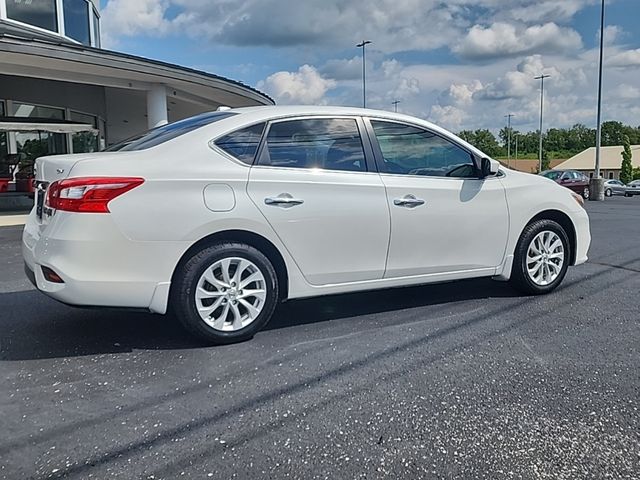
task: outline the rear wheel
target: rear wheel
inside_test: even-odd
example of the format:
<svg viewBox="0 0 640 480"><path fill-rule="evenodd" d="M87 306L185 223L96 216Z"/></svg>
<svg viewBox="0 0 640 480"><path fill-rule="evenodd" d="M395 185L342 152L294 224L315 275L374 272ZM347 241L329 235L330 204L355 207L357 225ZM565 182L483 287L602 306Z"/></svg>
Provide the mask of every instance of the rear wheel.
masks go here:
<svg viewBox="0 0 640 480"><path fill-rule="evenodd" d="M172 306L179 320L191 333L212 343L221 344L237 342L250 338L265 326L272 316L278 297L278 284L275 269L267 257L254 247L240 243L220 243L205 248L193 255L178 271L172 289Z"/></svg>
<svg viewBox="0 0 640 480"><path fill-rule="evenodd" d="M512 275L512 282L516 288L527 294L544 294L552 291L564 280L570 259L568 236L562 226L551 220L538 220L528 225L524 230L516 247Z"/></svg>
<svg viewBox="0 0 640 480"><path fill-rule="evenodd" d="M590 196L590 191L589 187L585 187L583 191L583 198L586 200L588 200Z"/></svg>
<svg viewBox="0 0 640 480"><path fill-rule="evenodd" d="M605 192L605 196L607 197L611 197L613 193L611 189L606 189Z"/></svg>

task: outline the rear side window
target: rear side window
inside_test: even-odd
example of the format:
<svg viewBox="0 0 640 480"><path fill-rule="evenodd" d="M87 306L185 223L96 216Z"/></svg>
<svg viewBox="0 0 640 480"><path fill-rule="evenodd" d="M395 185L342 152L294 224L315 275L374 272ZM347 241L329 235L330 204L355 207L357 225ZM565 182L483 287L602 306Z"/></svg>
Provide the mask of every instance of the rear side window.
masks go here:
<svg viewBox="0 0 640 480"><path fill-rule="evenodd" d="M266 146L263 150L258 163L267 166L295 168L337 170L342 171L366 171L365 155L356 119L335 118L337 119L304 119L279 122L271 125L266 141Z"/></svg>
<svg viewBox="0 0 640 480"><path fill-rule="evenodd" d="M106 151L112 152L119 151L135 151L148 149L156 146L202 127L230 117L236 115L236 113L226 112L209 112L155 128L130 138L122 142L109 147Z"/></svg>
<svg viewBox="0 0 640 480"><path fill-rule="evenodd" d="M233 132L215 141L215 145L237 159L249 165L252 165L264 131L265 123L255 125L239 130Z"/></svg>

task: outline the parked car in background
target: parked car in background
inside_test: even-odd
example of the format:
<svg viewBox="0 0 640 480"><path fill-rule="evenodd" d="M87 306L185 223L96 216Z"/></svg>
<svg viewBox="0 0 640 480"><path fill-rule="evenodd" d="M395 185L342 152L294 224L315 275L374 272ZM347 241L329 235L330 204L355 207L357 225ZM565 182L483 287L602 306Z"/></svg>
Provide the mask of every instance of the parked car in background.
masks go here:
<svg viewBox="0 0 640 480"><path fill-rule="evenodd" d="M631 196L640 195L640 180L634 180L628 184L626 189L625 196Z"/></svg>
<svg viewBox="0 0 640 480"><path fill-rule="evenodd" d="M582 196L584 199L588 199L590 194L589 185L589 178L581 172L572 170L547 170L540 173L539 175L546 177L567 188L568 188Z"/></svg>
<svg viewBox="0 0 640 480"><path fill-rule="evenodd" d="M619 180L614 179L610 179L605 182L604 186L604 190L605 196L610 197L614 195L626 195L627 191L627 187L624 183Z"/></svg>
<svg viewBox="0 0 640 480"><path fill-rule="evenodd" d="M444 129L417 118L369 109L289 106L248 108L208 113L154 129L101 153L43 157L37 160L37 197L23 234L23 252L28 277L45 294L71 305L139 308L164 315L170 308L190 331L214 343L229 343L249 338L266 325L281 300L483 277L509 281L526 294L550 293L562 282L568 267L585 263L590 242L589 220L581 196L540 177L501 168L498 162Z"/></svg>

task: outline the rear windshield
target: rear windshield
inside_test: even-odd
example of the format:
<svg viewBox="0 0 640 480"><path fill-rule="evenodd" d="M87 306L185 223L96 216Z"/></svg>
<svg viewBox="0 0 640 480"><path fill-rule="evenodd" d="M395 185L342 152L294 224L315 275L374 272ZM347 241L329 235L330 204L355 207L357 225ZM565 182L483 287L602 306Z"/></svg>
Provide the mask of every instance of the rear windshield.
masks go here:
<svg viewBox="0 0 640 480"><path fill-rule="evenodd" d="M151 148L190 132L202 127L238 114L229 112L210 112L205 113L156 128L137 135L112 146L104 150L109 152L124 151L136 151Z"/></svg>

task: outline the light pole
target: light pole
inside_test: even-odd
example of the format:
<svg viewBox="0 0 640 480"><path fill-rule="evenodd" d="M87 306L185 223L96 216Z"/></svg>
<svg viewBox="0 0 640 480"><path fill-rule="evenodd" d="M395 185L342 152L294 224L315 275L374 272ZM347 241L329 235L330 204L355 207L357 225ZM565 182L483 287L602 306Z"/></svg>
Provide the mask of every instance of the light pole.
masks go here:
<svg viewBox="0 0 640 480"><path fill-rule="evenodd" d="M603 73L604 28L605 22L605 0L602 0L601 10L600 35L599 73L597 116L596 150L595 161L595 173L590 183L590 200L595 200L604 201L604 180L600 178L601 133L602 95Z"/></svg>
<svg viewBox="0 0 640 480"><path fill-rule="evenodd" d="M539 172L543 171L542 170L543 150L543 122L544 100L544 80L552 75L548 75L542 74L534 79L541 80L541 95L540 114L539 147Z"/></svg>
<svg viewBox="0 0 640 480"><path fill-rule="evenodd" d="M398 111L398 104L402 102L399 100L394 100L396 101L392 102L392 105L394 105L394 110L396 114Z"/></svg>
<svg viewBox="0 0 640 480"><path fill-rule="evenodd" d="M355 46L362 49L362 69L363 91L363 108L366 108L366 45L373 43L367 40L363 40L363 41Z"/></svg>
<svg viewBox="0 0 640 480"><path fill-rule="evenodd" d="M515 168L517 169L518 151L518 134L516 134L515 137Z"/></svg>
<svg viewBox="0 0 640 480"><path fill-rule="evenodd" d="M508 119L507 131L508 137L507 142L508 152L507 165L510 166L511 154L511 118L515 116L514 114L509 114L504 117Z"/></svg>

